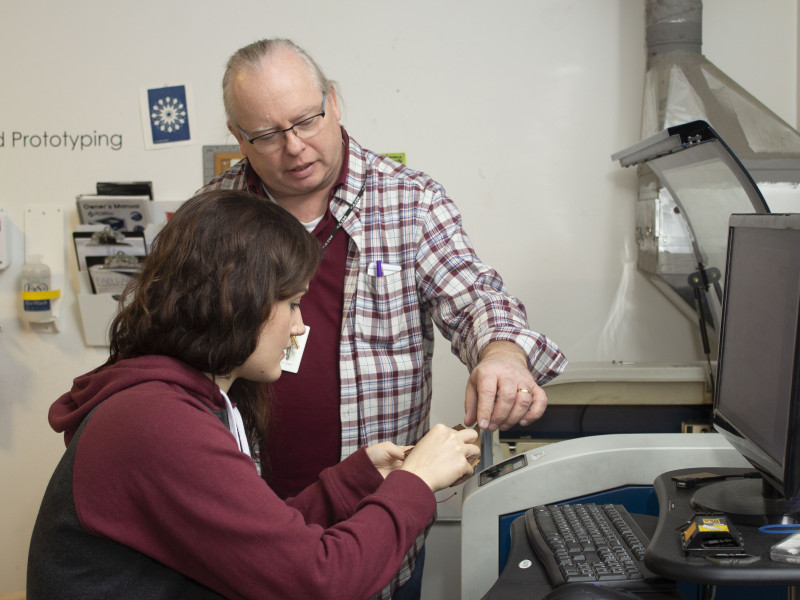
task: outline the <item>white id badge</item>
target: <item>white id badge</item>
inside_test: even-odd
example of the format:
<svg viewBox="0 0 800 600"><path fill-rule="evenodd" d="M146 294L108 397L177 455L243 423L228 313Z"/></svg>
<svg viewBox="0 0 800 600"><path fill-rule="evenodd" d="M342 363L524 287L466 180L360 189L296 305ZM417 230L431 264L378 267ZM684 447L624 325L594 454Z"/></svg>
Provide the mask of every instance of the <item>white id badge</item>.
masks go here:
<svg viewBox="0 0 800 600"><path fill-rule="evenodd" d="M310 330L310 327L306 326L304 334L301 336L292 336L292 344L287 351L286 355L281 362L281 367L283 371L294 373L298 372L303 353L307 342ZM294 344L295 340L297 343L297 348Z"/></svg>

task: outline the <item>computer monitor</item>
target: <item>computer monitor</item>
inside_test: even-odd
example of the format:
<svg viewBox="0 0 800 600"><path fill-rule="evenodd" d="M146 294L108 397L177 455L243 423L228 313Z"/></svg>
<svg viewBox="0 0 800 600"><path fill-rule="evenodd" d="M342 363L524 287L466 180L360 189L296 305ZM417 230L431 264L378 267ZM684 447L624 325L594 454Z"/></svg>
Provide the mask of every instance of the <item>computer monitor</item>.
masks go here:
<svg viewBox="0 0 800 600"><path fill-rule="evenodd" d="M760 473L761 479L732 480L709 485L697 491L694 501L697 507L736 516L766 517L766 522L775 522L785 515L800 513L800 214L749 214L730 216L717 376L713 412L713 425Z"/></svg>

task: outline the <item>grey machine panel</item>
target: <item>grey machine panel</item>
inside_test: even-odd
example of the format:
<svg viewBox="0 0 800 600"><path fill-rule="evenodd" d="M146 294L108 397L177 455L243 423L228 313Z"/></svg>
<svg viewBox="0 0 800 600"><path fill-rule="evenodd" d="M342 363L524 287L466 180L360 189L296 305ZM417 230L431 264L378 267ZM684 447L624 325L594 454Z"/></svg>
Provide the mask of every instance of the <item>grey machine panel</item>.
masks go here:
<svg viewBox="0 0 800 600"><path fill-rule="evenodd" d="M578 438L539 447L491 466L469 480L464 486L462 510L461 561L461 600L480 600L499 577L499 517L521 511L536 505L559 502L631 485L652 485L658 475L671 470L695 467L749 467L749 463L726 441L717 433L693 434L618 434Z"/></svg>

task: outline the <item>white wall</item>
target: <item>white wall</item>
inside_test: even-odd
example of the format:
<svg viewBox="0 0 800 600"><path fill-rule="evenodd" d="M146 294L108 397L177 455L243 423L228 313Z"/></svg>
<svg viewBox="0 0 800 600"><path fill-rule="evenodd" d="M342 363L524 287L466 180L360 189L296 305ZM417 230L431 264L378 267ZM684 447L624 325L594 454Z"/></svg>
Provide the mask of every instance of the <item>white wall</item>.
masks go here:
<svg viewBox="0 0 800 600"><path fill-rule="evenodd" d="M18 278L24 253L23 210L30 204L54 204L67 211L67 228L75 225L74 195L91 191L98 180L153 180L157 200L185 199L202 184L201 145L232 143L225 130L219 84L226 59L237 47L264 36L289 36L308 49L341 85L345 106L343 121L352 135L369 148L385 152L406 152L408 165L425 170L444 184L462 209L465 225L482 257L501 271L511 291L525 301L533 327L552 335L573 361L604 360L685 361L699 359L695 328L636 271L633 232L636 174L611 162L609 155L638 141L644 65L644 3L640 0L478 0L378 2L268 1L142 0L138 2L7 0L2 1L0 125L6 140L0 151L0 204L11 220L12 265L0 274L0 593L23 589L27 543L43 490L64 445L46 423L47 408L76 376L105 360L104 350L84 347L72 284L66 285L61 334L43 335L26 332L17 314ZM790 124L797 125L797 0L705 0L703 53ZM141 88L183 83L193 86L196 146L144 151L137 98ZM436 361L434 420L460 421L466 372L441 344ZM122 150L11 147L13 131L35 134L121 133Z"/></svg>

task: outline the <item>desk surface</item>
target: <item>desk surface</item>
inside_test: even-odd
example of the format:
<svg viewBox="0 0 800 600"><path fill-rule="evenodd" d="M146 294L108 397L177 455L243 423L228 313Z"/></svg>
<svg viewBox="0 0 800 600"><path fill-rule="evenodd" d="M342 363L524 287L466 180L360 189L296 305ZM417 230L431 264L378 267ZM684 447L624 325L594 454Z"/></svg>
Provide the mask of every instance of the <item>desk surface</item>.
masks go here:
<svg viewBox="0 0 800 600"><path fill-rule="evenodd" d="M664 363L574 362L558 377L545 385L549 405L683 405L712 404L712 399L706 384L708 369L705 364L698 363L684 364Z"/></svg>
<svg viewBox="0 0 800 600"><path fill-rule="evenodd" d="M705 584L722 585L800 585L800 565L771 561L769 548L786 536L759 533L759 525L742 522L734 517L730 519L744 540L744 552L750 557L741 559L711 559L701 556L684 556L680 532L696 513L690 503L693 496L703 485L687 489L678 488L672 479L673 475L706 472L729 476L734 476L743 473L748 469L707 468L703 469L686 469L664 473L655 480L654 487L659 500L660 513L657 527L643 560L650 569L662 576L682 581ZM749 480L759 485L759 480Z"/></svg>

